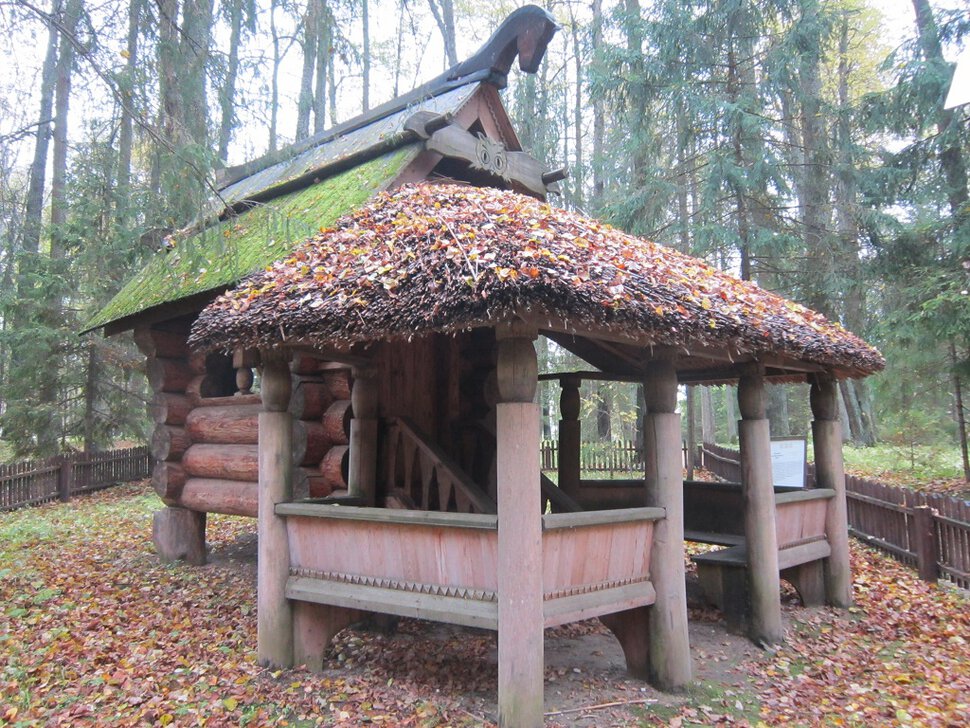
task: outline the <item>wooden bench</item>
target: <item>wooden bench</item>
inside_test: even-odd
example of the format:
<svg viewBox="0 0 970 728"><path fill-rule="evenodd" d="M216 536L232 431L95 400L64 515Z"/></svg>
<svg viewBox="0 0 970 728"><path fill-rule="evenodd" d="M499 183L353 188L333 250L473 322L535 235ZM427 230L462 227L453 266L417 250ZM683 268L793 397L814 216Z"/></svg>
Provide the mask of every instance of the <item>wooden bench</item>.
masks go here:
<svg viewBox="0 0 970 728"><path fill-rule="evenodd" d="M812 489L803 491L776 494L776 530L779 544L778 557L780 576L795 588L805 606L818 606L824 603L823 561L831 555L831 549L824 532L825 512L828 499L834 496L834 492L826 489ZM738 632L746 632L749 610L747 576L747 549L743 538L734 535L685 531L685 538L702 542L729 545L727 548L691 557L697 565L699 579L706 598L723 612L729 629Z"/></svg>

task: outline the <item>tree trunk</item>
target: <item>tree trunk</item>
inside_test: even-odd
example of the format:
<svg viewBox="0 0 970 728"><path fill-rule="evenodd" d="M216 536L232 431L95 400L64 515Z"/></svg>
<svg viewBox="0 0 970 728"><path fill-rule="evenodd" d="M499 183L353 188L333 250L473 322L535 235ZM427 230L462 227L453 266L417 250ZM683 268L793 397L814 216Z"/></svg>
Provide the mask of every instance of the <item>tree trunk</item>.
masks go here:
<svg viewBox="0 0 970 728"><path fill-rule="evenodd" d="M42 68L39 96L40 100L33 159L29 172L29 179L22 227L21 250L26 253L37 253L39 249L44 201L49 144L51 135L55 80L59 33L53 24L49 24L48 44ZM51 15L55 18L59 16L62 4L61 0L53 0ZM22 277L21 285L25 284Z"/></svg>
<svg viewBox="0 0 970 728"><path fill-rule="evenodd" d="M367 112L370 107L370 80L371 60L370 37L369 6L369 0L362 0L362 30L363 34L362 45L362 111Z"/></svg>
<svg viewBox="0 0 970 728"><path fill-rule="evenodd" d="M308 137L310 132L310 118L313 107L313 85L318 45L320 4L323 0L309 0L303 23L303 63L297 113L297 121L295 139L299 141Z"/></svg>
<svg viewBox="0 0 970 728"><path fill-rule="evenodd" d="M958 427L958 433L965 481L970 482L970 448L968 448L968 436L966 418L966 410L964 404L962 382L957 366L958 362L957 350L953 339L949 343L949 356L950 360L954 402L955 417Z"/></svg>
<svg viewBox="0 0 970 728"><path fill-rule="evenodd" d="M81 11L81 0L68 0L61 22L61 36L55 74L55 99L50 224L51 222L51 243L50 256L52 260L62 260L65 255L64 227L67 221L66 187L69 115L73 68L75 55L73 42ZM58 309L60 304L54 304Z"/></svg>
<svg viewBox="0 0 970 728"><path fill-rule="evenodd" d="M583 94L584 70L588 65L583 59L580 33L581 27L573 16L572 7L570 5L571 25L571 30L576 78L574 93L573 116L572 123L574 130L574 144L575 148L573 173L572 175L573 203L578 209L583 209L584 188L584 164L582 139L583 135L583 115L584 105Z"/></svg>
<svg viewBox="0 0 970 728"><path fill-rule="evenodd" d="M243 16L244 10L241 0L230 0L228 9L230 29L230 35L225 80L219 95L221 117L218 138L218 159L224 163L228 157L228 148L232 135L235 118L235 94L239 63L239 47L242 36Z"/></svg>
<svg viewBox="0 0 970 728"><path fill-rule="evenodd" d="M208 136L207 122L208 116L206 85L206 72L210 54L211 35L213 24L213 0L183 0L183 14L180 38L180 54L182 66L179 70L184 103L183 108L185 113L184 122L192 143L203 148L207 146Z"/></svg>
<svg viewBox="0 0 970 728"><path fill-rule="evenodd" d="M768 394L767 409L767 416L771 424L772 435L782 437L790 436L791 432L787 393L786 388L782 385L769 385L766 389Z"/></svg>
<svg viewBox="0 0 970 728"><path fill-rule="evenodd" d="M272 0L270 10L270 24L273 52L273 58L271 78L270 123L269 128L268 151L273 152L277 150L279 91L279 70L281 62L279 33L276 23L275 13L278 0Z"/></svg>
<svg viewBox="0 0 970 728"><path fill-rule="evenodd" d="M129 5L128 31L126 45L126 60L124 77L119 87L122 104L119 134L116 185L116 219L118 225L125 226L129 207L133 136L133 85L138 62L138 42L142 0L130 0Z"/></svg>
<svg viewBox="0 0 970 728"><path fill-rule="evenodd" d="M458 62L456 47L453 0L428 0L430 9L441 34L444 45L445 61L448 68L455 66Z"/></svg>
<svg viewBox="0 0 970 728"><path fill-rule="evenodd" d="M610 383L599 383L597 390L596 422L598 439L601 442L610 442L612 439L611 416L612 406L612 389Z"/></svg>
<svg viewBox="0 0 970 728"><path fill-rule="evenodd" d="M314 134L319 134L327 127L326 118L328 75L328 67L331 50L333 27L333 21L328 8L322 6L318 17L315 86L313 102L314 116ZM332 84L336 79L329 79Z"/></svg>
<svg viewBox="0 0 970 728"><path fill-rule="evenodd" d="M713 404L713 398L710 386L703 386L700 388L701 396L701 443L716 443L715 414Z"/></svg>
<svg viewBox="0 0 970 728"><path fill-rule="evenodd" d="M948 137L948 143L943 149L939 158L944 174L948 204L952 215L958 220L967 215L966 207L968 200L968 180L965 160L960 145L960 136L956 132L959 128L960 122L956 114L956 109L942 109L944 97L941 93L938 101L937 116L937 130L940 135ZM920 45L927 62L941 69L947 65L943 55L938 31L930 4L928 0L913 0Z"/></svg>
<svg viewBox="0 0 970 728"><path fill-rule="evenodd" d="M593 208L597 209L601 203L605 187L603 177L605 126L605 119L602 99L598 93L593 100L593 146L592 150ZM602 29L603 25L602 10L602 0L592 0L592 60L593 64L599 65L602 46Z"/></svg>
<svg viewBox="0 0 970 728"><path fill-rule="evenodd" d="M738 438L737 419L735 404L734 389L727 386L723 388L725 399L725 407L726 419L727 437L730 442L737 442Z"/></svg>

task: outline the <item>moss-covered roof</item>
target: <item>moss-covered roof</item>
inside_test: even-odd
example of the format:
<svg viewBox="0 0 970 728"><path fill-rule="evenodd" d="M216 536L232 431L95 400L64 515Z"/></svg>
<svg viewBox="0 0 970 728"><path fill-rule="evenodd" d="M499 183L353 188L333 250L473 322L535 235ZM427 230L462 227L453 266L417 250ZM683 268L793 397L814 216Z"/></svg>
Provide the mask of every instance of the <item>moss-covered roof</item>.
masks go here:
<svg viewBox="0 0 970 728"><path fill-rule="evenodd" d="M174 246L159 252L85 327L90 330L134 315L154 307L194 295L225 288L288 254L298 243L333 224L339 217L359 206L385 187L419 151L419 145L412 144L386 154L308 187L255 206L244 213L226 219L188 236L172 236Z"/></svg>
<svg viewBox="0 0 970 728"><path fill-rule="evenodd" d="M772 354L835 368L852 377L873 373L885 365L879 352L823 315L720 271L702 261L621 232L604 224L512 192L452 185L416 185L380 196L341 219L333 229L315 235L291 253L209 304L194 324L190 344L202 348L271 347L294 340L327 346L414 336L491 325L523 315L567 322L575 333L605 331L667 345L725 347L747 355Z"/></svg>

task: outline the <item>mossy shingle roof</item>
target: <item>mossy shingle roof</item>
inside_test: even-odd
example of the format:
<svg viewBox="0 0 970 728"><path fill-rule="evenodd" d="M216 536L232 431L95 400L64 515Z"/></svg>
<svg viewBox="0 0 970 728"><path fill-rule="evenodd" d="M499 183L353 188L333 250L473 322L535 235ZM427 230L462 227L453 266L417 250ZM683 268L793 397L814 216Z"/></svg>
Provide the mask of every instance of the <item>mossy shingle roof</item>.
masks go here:
<svg viewBox="0 0 970 728"><path fill-rule="evenodd" d="M197 294L224 289L250 274L286 256L296 245L360 205L386 186L419 151L418 146L411 144L385 154L306 188L277 197L180 239L178 235L173 236L174 246L158 253L87 325L87 329L97 328L161 305Z"/></svg>

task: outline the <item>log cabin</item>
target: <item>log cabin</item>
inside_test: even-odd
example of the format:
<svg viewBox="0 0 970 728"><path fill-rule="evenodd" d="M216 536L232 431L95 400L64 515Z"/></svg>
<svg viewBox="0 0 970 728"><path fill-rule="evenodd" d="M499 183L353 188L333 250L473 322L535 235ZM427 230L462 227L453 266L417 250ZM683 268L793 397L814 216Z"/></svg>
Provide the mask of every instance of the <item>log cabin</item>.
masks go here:
<svg viewBox="0 0 970 728"><path fill-rule="evenodd" d="M274 157L225 171L217 200L126 286L90 324L111 334L131 329L145 357L153 398L153 484L165 507L155 514L153 536L160 557L204 563L206 513L256 517L258 526L258 658L265 666L319 665L333 634L368 613L410 616L496 630L498 636L499 724L520 727L543 725L543 629L596 616L617 636L631 672L664 689L680 689L691 681L684 565L684 536L728 547L698 560L702 583L733 625L761 644L783 640L778 580L790 579L806 603L849 606L851 596L837 382L882 369L882 355L833 321L702 262L547 203L561 175L523 151L499 96L516 58L525 72L535 72L557 25L545 11L530 6L512 13L477 54L426 85ZM643 478L601 484L581 478L579 454L580 382L590 377L643 383L645 394ZM738 384L742 483L730 485L683 482L678 386L722 382ZM817 488L777 493L772 481L765 383L810 382ZM558 482L539 471L539 378L557 380L561 388ZM543 335L590 363L589 372L539 373L533 341Z"/></svg>

